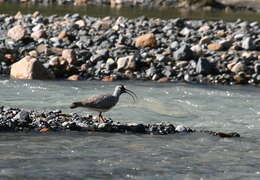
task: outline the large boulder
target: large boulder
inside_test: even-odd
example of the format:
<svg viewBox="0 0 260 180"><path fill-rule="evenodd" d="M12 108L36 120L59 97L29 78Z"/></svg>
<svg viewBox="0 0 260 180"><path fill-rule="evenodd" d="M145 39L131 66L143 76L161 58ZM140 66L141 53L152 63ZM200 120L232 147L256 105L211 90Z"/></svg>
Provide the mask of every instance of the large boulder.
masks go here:
<svg viewBox="0 0 260 180"><path fill-rule="evenodd" d="M10 78L21 79L38 79L42 80L49 79L53 79L54 77L54 75L49 72L42 64L42 63L35 58L30 56L26 56L17 62L13 64L12 63L10 75L12 77Z"/></svg>

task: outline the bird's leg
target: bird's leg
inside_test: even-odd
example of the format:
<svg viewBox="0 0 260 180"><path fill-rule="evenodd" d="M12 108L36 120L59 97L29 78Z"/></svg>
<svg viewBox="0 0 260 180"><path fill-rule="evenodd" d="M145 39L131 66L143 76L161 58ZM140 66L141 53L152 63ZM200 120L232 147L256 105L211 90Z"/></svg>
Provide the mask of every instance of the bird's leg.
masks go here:
<svg viewBox="0 0 260 180"><path fill-rule="evenodd" d="M100 112L99 115L99 123L101 123L101 119L103 123L105 120L103 119L102 112Z"/></svg>

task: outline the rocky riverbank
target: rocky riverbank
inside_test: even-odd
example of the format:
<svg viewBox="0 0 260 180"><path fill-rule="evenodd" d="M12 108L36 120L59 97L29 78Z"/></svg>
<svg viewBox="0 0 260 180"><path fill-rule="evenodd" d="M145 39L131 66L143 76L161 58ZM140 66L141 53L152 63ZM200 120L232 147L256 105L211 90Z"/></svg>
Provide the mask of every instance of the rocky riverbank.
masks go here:
<svg viewBox="0 0 260 180"><path fill-rule="evenodd" d="M203 130L199 131L179 125L176 126L170 123L165 122L153 124L122 123L118 122L114 122L110 119L107 119L106 122L99 122L97 116L93 117L92 115L82 116L76 113L70 114L66 114L59 110L52 111L46 112L40 112L32 110L23 110L18 108L0 107L0 132L13 132L26 131L24 132L33 131L39 132L60 131L85 131L98 132L121 133L135 133L146 134L163 135L181 133L203 133L221 137L241 137L238 133L234 132L230 133L207 131Z"/></svg>
<svg viewBox="0 0 260 180"><path fill-rule="evenodd" d="M99 80L108 81L133 79L138 80L150 80L162 82L174 81L221 84L252 84L256 85L260 83L260 39L259 34L260 26L259 22L250 22L239 20L234 22L196 20L174 19L166 20L141 17L134 19L129 19L122 17L115 18L107 17L103 19L75 14L68 14L63 17L51 16L45 17L38 13L24 15L18 12L16 16L0 15L0 73L19 79L50 79L89 80Z"/></svg>

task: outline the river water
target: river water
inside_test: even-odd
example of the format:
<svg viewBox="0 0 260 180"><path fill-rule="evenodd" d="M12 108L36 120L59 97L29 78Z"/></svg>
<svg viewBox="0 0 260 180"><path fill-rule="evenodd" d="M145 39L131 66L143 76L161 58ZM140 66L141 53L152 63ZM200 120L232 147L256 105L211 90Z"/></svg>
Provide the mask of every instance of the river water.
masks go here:
<svg viewBox="0 0 260 180"><path fill-rule="evenodd" d="M64 81L31 81L0 79L0 104L2 105L27 109L45 110L62 109L65 113L76 112L81 114L94 113L83 109L70 110L68 106L71 102L95 94L112 92L116 84L123 83L140 97L135 105L127 95L122 95L119 104L112 110L104 114L115 121L145 123L153 123L165 121L177 124L182 124L192 128L219 131L236 131L241 134L242 138L221 138L199 133L187 135L182 134L162 136L158 135L147 135L100 133L74 132L26 133L0 133L0 179L109 179L113 180L122 179L183 179L187 180L208 179L260 179L260 106L259 101L260 97L259 88L246 86L213 86L167 83L160 83L136 81L129 81L108 83L93 81L80 81L76 82Z"/></svg>
<svg viewBox="0 0 260 180"><path fill-rule="evenodd" d="M160 18L165 19L176 18L183 17L181 18L195 19L218 20L220 19L228 21L234 21L238 19L246 20L251 21L259 21L260 17L260 13L258 13L247 11L214 11L203 11L199 10L191 11L183 9L163 8L126 8L128 7L120 8L111 8L108 6L81 6L59 5L54 4L50 5L36 5L25 3L5 3L0 3L0 13L10 14L11 15L15 15L19 10L24 14L32 13L38 11L46 16L50 15L54 15L54 14L62 16L68 13L78 13L81 15L85 15L99 17L103 17L110 16L115 17L122 16L130 18L136 18L140 16L146 16L152 18Z"/></svg>
<svg viewBox="0 0 260 180"><path fill-rule="evenodd" d="M125 84L139 96L139 102L134 105L128 96L123 95L115 108L104 114L115 121L144 123L169 122L179 125L180 124L199 130L225 131L229 132L234 131L239 132L242 137L233 139L214 137L206 134L174 135L161 136L153 135L120 134L102 133L70 132L30 133L0 133L0 179L27 179L75 179L98 179L114 180L121 179L145 179L149 180L164 179L192 180L203 179L247 179L260 179L260 97L259 88L246 86L213 86L182 84L127 81L121 83ZM65 113L76 112L81 114L92 113L82 109L69 110L68 106L71 102L95 94L111 92L118 83L108 83L92 81L81 81L77 82L63 81L29 81L0 79L0 105L27 109L46 110L62 109ZM40 6L34 6L26 4L13 4L3 3L0 7L1 13L15 14L19 10L24 14L33 12L37 10L45 15L73 13L78 13L82 15L99 16L124 16L134 18L143 15L150 17L171 18L182 17L186 18L235 20L239 18L246 20L259 20L260 15L256 13L244 12L199 12L179 11L171 9L135 9L131 8L113 9L102 7Z"/></svg>

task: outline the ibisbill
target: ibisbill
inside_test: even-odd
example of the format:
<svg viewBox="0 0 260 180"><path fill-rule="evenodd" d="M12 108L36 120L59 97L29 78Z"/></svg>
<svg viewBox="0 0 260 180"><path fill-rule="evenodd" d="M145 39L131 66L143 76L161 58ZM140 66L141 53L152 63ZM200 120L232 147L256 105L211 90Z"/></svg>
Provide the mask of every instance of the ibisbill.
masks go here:
<svg viewBox="0 0 260 180"><path fill-rule="evenodd" d="M103 112L106 112L113 108L118 102L121 95L125 93L129 94L133 99L133 100L135 103L137 99L137 95L132 91L128 89L126 89L124 85L117 85L114 90L113 94L104 94L96 95L89 97L89 98L74 102L70 105L70 108L74 108L81 107L98 112L99 112L99 122L100 120L104 121L104 119L102 115Z"/></svg>

